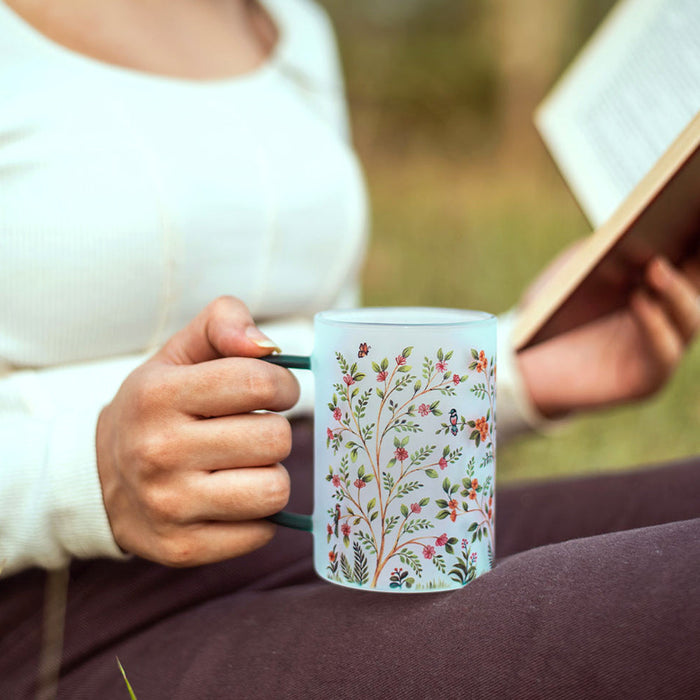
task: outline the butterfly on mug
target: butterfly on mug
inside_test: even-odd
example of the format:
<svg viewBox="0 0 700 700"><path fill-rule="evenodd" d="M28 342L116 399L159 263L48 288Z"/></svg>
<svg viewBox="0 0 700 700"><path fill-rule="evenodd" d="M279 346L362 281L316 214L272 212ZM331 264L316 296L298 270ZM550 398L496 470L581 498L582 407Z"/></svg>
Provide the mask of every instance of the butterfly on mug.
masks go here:
<svg viewBox="0 0 700 700"><path fill-rule="evenodd" d="M368 355L371 348L366 342L362 342L359 346L358 353L358 358L362 358L367 356Z"/></svg>
<svg viewBox="0 0 700 700"><path fill-rule="evenodd" d="M453 435L457 435L458 431L458 425L457 427L458 417L457 412L455 408L451 408L449 417L450 425L450 430Z"/></svg>

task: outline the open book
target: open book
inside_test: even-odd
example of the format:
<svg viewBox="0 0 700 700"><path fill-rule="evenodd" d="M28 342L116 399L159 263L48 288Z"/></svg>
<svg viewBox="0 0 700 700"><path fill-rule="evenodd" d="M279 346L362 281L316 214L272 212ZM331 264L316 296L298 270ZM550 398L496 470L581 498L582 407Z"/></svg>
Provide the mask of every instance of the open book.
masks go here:
<svg viewBox="0 0 700 700"><path fill-rule="evenodd" d="M700 0L620 0L536 112L536 124L546 144L589 221L597 230L541 289L521 313L514 337L515 348L524 348L616 310L625 304L631 289L639 282L644 265L659 252L676 264L700 251Z"/></svg>

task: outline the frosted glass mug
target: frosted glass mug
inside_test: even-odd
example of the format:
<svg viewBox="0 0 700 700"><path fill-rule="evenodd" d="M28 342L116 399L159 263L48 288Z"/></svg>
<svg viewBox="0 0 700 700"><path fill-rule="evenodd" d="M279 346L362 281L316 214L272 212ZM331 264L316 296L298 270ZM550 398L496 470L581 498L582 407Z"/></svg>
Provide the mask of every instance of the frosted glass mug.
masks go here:
<svg viewBox="0 0 700 700"><path fill-rule="evenodd" d="M283 512L271 517L280 524L314 533L314 567L319 576L336 584L378 591L415 592L456 589L490 569L494 559L494 528L496 332L496 317L484 312L452 309L396 307L325 311L314 316L314 349L311 357L273 356L264 359L283 366L311 369L315 380L314 512L312 516Z"/></svg>

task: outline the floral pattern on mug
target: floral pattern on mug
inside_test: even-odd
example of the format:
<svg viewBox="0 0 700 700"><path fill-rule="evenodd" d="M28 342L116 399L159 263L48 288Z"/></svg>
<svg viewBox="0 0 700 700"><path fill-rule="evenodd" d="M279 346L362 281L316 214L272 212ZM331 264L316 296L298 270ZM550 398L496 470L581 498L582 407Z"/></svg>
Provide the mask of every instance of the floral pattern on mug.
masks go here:
<svg viewBox="0 0 700 700"><path fill-rule="evenodd" d="M452 351L437 350L433 357L423 356L419 374L409 362L414 347L409 346L378 361L362 360L371 365L371 375L336 351L340 380L333 384L334 393L328 405L333 423L327 429L326 447L334 459L326 477L335 506L328 509L328 578L347 585L376 587L383 573L390 589L436 589L469 583L477 574L477 552L471 546L484 542L489 561L493 560L494 544L493 515L493 476L495 416L495 362L482 350L472 348L462 374ZM459 398L468 390L482 408L476 415L460 415L455 406L466 405ZM420 495L426 484L442 477L443 499ZM463 540L436 529L445 519L459 527ZM426 432L439 437L426 440Z"/></svg>

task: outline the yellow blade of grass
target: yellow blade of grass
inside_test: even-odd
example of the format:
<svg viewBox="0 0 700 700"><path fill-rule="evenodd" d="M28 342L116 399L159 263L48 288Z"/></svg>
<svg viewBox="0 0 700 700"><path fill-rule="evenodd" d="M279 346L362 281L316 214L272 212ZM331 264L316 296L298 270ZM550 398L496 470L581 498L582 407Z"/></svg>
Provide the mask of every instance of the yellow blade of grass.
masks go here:
<svg viewBox="0 0 700 700"><path fill-rule="evenodd" d="M136 696L128 680L124 669L119 659L116 656L117 663L127 687L131 700L137 700Z"/></svg>

